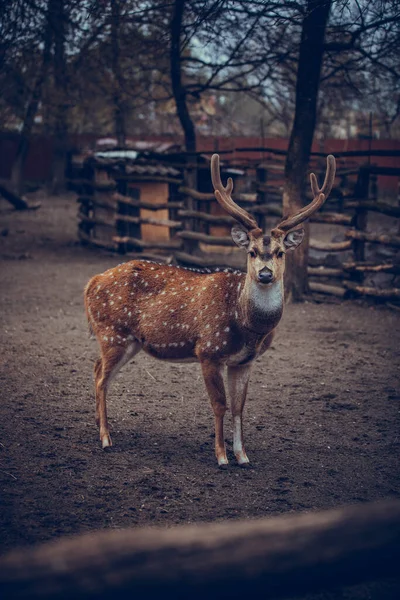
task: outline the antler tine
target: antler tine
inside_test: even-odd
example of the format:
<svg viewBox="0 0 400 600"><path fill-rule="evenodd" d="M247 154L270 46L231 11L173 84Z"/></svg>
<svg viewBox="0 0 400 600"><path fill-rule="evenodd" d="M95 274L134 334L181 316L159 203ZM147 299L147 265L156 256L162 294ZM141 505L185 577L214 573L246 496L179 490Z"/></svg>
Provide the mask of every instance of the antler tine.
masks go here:
<svg viewBox="0 0 400 600"><path fill-rule="evenodd" d="M279 223L273 231L277 233L277 230L286 231L292 229L307 219L323 205L331 190L334 182L336 170L336 162L333 155L328 155L327 160L327 169L323 185L321 189L319 188L317 179L314 173L310 174L311 187L313 195L313 199L311 203L303 209Z"/></svg>
<svg viewBox="0 0 400 600"><path fill-rule="evenodd" d="M214 193L217 200L224 210L243 225L248 230L258 228L257 222L255 220L250 214L235 203L231 197L231 195L233 188L233 180L229 177L226 186L223 186L220 175L219 154L213 154L211 160L211 177L214 189Z"/></svg>

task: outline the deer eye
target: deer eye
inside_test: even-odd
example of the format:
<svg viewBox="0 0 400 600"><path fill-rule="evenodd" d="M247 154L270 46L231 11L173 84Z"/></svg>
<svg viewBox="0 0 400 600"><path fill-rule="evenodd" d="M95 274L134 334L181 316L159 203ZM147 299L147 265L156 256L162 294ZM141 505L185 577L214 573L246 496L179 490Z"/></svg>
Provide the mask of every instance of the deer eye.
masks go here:
<svg viewBox="0 0 400 600"><path fill-rule="evenodd" d="M285 253L283 251L279 251L277 254L278 259L279 258L282 258L283 257Z"/></svg>
<svg viewBox="0 0 400 600"><path fill-rule="evenodd" d="M257 253L255 249L251 249L249 252L250 257L255 258L257 255Z"/></svg>

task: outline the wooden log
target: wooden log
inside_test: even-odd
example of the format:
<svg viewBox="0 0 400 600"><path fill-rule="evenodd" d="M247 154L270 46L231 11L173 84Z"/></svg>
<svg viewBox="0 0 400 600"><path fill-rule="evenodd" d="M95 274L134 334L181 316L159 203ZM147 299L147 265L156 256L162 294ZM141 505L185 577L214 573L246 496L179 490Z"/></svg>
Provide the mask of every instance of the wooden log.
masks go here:
<svg viewBox="0 0 400 600"><path fill-rule="evenodd" d="M213 215L201 211L189 210L178 210L178 216L184 218L193 218L201 220L212 224L229 225L236 223L236 221L233 217L220 215Z"/></svg>
<svg viewBox="0 0 400 600"><path fill-rule="evenodd" d="M312 292L315 292L329 295L333 295L340 298L344 298L346 294L347 290L343 287L326 284L321 283L312 281L309 281L309 287Z"/></svg>
<svg viewBox="0 0 400 600"><path fill-rule="evenodd" d="M115 229L115 223L101 219L97 217L90 217L84 214L80 211L79 210L78 216L81 223L85 223L93 227L97 225L108 228L113 229Z"/></svg>
<svg viewBox="0 0 400 600"><path fill-rule="evenodd" d="M171 240L158 242L156 241L144 241L133 237L127 236L114 236L113 239L117 244L130 245L140 248L146 249L146 248L173 249L177 249L181 248L182 244L181 240Z"/></svg>
<svg viewBox="0 0 400 600"><path fill-rule="evenodd" d="M315 250L322 251L334 252L338 252L350 250L352 246L352 241L348 240L340 242L323 242L314 239L310 239L309 247Z"/></svg>
<svg viewBox="0 0 400 600"><path fill-rule="evenodd" d="M170 254L168 255L155 254L151 252L145 250L141 252L126 252L125 255L133 260L146 260L153 261L159 263L166 264L170 264L173 262L174 256Z"/></svg>
<svg viewBox="0 0 400 600"><path fill-rule="evenodd" d="M142 202L144 201L134 199L128 196L123 195L116 192L113 194L113 198L118 202L131 206L148 210L156 210L178 208L184 208L184 202L162 202L156 203Z"/></svg>
<svg viewBox="0 0 400 600"><path fill-rule="evenodd" d="M345 225L350 225L353 219L352 215L348 215L339 213L327 212L326 213L316 212L310 219L311 222L324 223L330 224Z"/></svg>
<svg viewBox="0 0 400 600"><path fill-rule="evenodd" d="M351 200L346 201L344 205L344 209L352 209L363 208L367 210L381 213L390 216L400 218L400 207L381 202L376 202L365 200L361 201Z"/></svg>
<svg viewBox="0 0 400 600"><path fill-rule="evenodd" d="M190 231L181 231L176 234L179 238L187 240L195 240L206 244L222 246L233 246L234 244L232 238L229 236L214 236L198 232Z"/></svg>
<svg viewBox="0 0 400 600"><path fill-rule="evenodd" d="M9 202L13 205L16 210L28 210L26 209L34 210L38 209L41 205L40 201L29 204L26 198L22 196L17 195L11 190L9 188L6 184L0 182L0 195L2 196Z"/></svg>
<svg viewBox="0 0 400 600"><path fill-rule="evenodd" d="M282 208L279 206L274 206L270 204L266 203L267 204L259 204L253 207L248 207L247 211L253 214L258 214L276 216L281 217L282 215Z"/></svg>
<svg viewBox="0 0 400 600"><path fill-rule="evenodd" d="M223 268L228 267L239 268L239 261L235 260L237 258L230 255L220 255L216 258L211 256L199 255L195 255L191 254L181 251L175 253L175 259L180 263L201 267L219 267Z"/></svg>
<svg viewBox="0 0 400 600"><path fill-rule="evenodd" d="M178 191L182 194L190 197L198 201L214 201L215 199L214 193L204 193L185 186L181 186ZM256 194L236 194L232 197L236 202L249 203L254 203L256 200Z"/></svg>
<svg viewBox="0 0 400 600"><path fill-rule="evenodd" d="M315 513L290 515L260 520L191 525L181 527L114 530L109 529L46 543L36 547L13 551L0 558L0 587L3 600L42 599L64 600L71 599L145 598L149 600L165 598L200 600L241 600L245 597L270 599L290 597L390 577L399 578L400 548L400 503L395 501L361 505Z"/></svg>
<svg viewBox="0 0 400 600"><path fill-rule="evenodd" d="M178 185L182 184L182 179L168 176L159 176L150 174L146 175L141 175L134 173L127 174L120 173L112 175L117 180L126 180L133 183L137 182L147 182L170 183Z"/></svg>
<svg viewBox="0 0 400 600"><path fill-rule="evenodd" d="M400 265L395 265L391 263L383 264L372 264L353 262L347 262L342 265L344 270L348 271L352 271L373 272L373 273L380 272L392 274L400 274Z"/></svg>
<svg viewBox="0 0 400 600"><path fill-rule="evenodd" d="M330 277L343 278L344 274L343 270L338 268L318 267L308 267L308 276L326 277Z"/></svg>
<svg viewBox="0 0 400 600"><path fill-rule="evenodd" d="M367 242L386 245L396 247L400 247L400 236L393 236L386 234L376 234L365 232L353 230L351 229L346 232L345 236L354 240L361 240Z"/></svg>
<svg viewBox="0 0 400 600"><path fill-rule="evenodd" d="M359 295L372 297L374 298L386 300L396 300L400 299L400 289L396 288L382 288L382 289L360 285L355 282L345 281L344 280L343 284L346 288Z"/></svg>
<svg viewBox="0 0 400 600"><path fill-rule="evenodd" d="M133 217L135 216L117 214L115 218L116 221L122 221L130 223L139 224L149 224L157 226L161 226L173 228L178 228L182 227L182 222L166 219L158 219L150 217L144 218L146 217Z"/></svg>
<svg viewBox="0 0 400 600"><path fill-rule="evenodd" d="M87 233L80 228L78 228L78 238L82 241L90 245L104 249L110 250L115 252L117 246L111 242L106 242L92 237Z"/></svg>
<svg viewBox="0 0 400 600"><path fill-rule="evenodd" d="M97 196L81 196L77 198L77 202L83 206L88 206L94 208L98 207L112 210L116 210L117 206L117 203L112 201L108 202L100 197L101 196L95 195Z"/></svg>

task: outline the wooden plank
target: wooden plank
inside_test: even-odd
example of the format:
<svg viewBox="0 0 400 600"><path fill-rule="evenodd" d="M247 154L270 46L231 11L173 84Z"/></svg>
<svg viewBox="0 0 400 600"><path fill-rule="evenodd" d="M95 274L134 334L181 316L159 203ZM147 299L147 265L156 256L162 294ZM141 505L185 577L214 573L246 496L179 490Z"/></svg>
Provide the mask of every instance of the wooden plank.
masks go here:
<svg viewBox="0 0 400 600"><path fill-rule="evenodd" d="M266 599L296 597L310 593L392 577L399 581L400 547L400 504L397 500L378 503L363 504L321 512L294 514L263 519L225 522L165 528L133 528L122 530L108 529L69 538L57 539L38 546L18 549L0 557L0 586L3 600L66 600L70 598L103 600L129 598L145 598L149 600L168 598L199 600L241 600L245 598L261 598Z"/></svg>
<svg viewBox="0 0 400 600"><path fill-rule="evenodd" d="M177 233L178 237L182 239L195 240L207 244L215 245L220 246L234 246L232 238L227 236L214 236L205 234L198 232L185 231L181 231Z"/></svg>

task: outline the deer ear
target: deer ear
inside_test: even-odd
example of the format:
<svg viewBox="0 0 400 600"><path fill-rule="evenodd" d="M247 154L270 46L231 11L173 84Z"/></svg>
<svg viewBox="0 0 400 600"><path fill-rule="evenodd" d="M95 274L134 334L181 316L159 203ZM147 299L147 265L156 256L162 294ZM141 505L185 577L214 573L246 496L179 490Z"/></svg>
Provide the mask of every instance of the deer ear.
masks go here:
<svg viewBox="0 0 400 600"><path fill-rule="evenodd" d="M235 224L232 228L231 231L231 235L233 240L237 246L242 247L247 247L249 244L250 240L248 234L246 230L240 226Z"/></svg>
<svg viewBox="0 0 400 600"><path fill-rule="evenodd" d="M301 228L289 232L285 237L283 241L284 245L287 250L294 250L296 247L300 245L304 238L305 232L303 228Z"/></svg>

